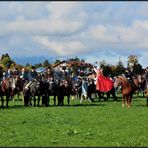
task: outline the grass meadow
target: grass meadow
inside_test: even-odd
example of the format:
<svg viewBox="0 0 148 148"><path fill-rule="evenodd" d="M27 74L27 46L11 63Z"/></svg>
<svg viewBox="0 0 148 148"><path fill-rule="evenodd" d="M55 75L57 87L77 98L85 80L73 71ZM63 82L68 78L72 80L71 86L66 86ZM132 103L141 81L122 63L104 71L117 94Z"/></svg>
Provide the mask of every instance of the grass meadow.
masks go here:
<svg viewBox="0 0 148 148"><path fill-rule="evenodd" d="M37 146L42 147L67 146L116 146L148 146L148 108L146 105L146 99L141 97L134 97L131 108L122 108L121 101L121 95L118 95L118 102L113 102L111 97L108 102L101 101L100 103L96 98L94 103L90 103L87 101L85 101L80 104L78 100L71 100L71 106L62 106L64 107L53 106L53 100L50 101L51 106L47 107L24 107L22 101L9 101L9 109L0 109L0 146L17 146L15 147L24 146ZM65 100L65 104L67 104L66 99Z"/></svg>

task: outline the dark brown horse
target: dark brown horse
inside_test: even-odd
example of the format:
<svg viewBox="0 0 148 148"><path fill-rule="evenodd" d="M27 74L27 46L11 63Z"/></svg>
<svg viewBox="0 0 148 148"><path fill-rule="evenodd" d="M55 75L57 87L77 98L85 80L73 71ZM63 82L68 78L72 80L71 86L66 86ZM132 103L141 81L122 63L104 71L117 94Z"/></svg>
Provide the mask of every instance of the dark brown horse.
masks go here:
<svg viewBox="0 0 148 148"><path fill-rule="evenodd" d="M12 95L13 89L13 82L11 78L7 78L1 82L0 89L0 95L2 103L2 108L4 108L4 96L6 96L6 105L7 109L8 107L9 100Z"/></svg>
<svg viewBox="0 0 148 148"><path fill-rule="evenodd" d="M145 93L146 92L144 92L147 86L147 84L145 83L147 83L145 78L144 75L140 74L139 76L138 74L139 86L137 93L138 97L140 92L143 93L143 98Z"/></svg>
<svg viewBox="0 0 148 148"><path fill-rule="evenodd" d="M127 107L131 107L131 103L132 97L134 93L138 88L139 85L139 81L137 76L133 77L133 82L130 82L126 77L122 76L118 76L115 81L114 85L117 89L118 86L121 86L122 88L122 107L124 107L125 101L126 98L126 105Z"/></svg>
<svg viewBox="0 0 148 148"><path fill-rule="evenodd" d="M70 105L70 96L72 92L72 85L70 81L66 80L61 80L58 85L57 90L58 102L58 106L63 106L64 104L64 97L67 96L67 104Z"/></svg>
<svg viewBox="0 0 148 148"><path fill-rule="evenodd" d="M26 81L26 80L18 76L18 77L15 78L16 82L15 84L16 84L15 90L14 91L14 95L17 95L18 97L18 101L20 98L19 97L21 92L23 92L24 85ZM23 99L23 94L22 96L22 101Z"/></svg>

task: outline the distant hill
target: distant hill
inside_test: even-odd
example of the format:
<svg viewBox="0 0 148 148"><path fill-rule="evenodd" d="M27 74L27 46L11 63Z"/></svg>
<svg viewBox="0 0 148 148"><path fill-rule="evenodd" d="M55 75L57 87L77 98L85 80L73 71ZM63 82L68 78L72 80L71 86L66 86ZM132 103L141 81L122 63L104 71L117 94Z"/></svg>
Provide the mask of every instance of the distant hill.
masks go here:
<svg viewBox="0 0 148 148"><path fill-rule="evenodd" d="M48 60L50 62L48 63L53 63L55 59L56 58L48 57L38 56L35 56L31 57L12 57L12 58L17 64L26 65L28 63L33 65L36 64L41 63L45 60Z"/></svg>

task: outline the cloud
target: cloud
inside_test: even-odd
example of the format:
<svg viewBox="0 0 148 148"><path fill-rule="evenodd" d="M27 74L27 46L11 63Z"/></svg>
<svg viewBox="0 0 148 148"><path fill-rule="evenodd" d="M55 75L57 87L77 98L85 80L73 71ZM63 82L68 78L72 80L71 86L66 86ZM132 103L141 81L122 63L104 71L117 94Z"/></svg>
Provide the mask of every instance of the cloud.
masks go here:
<svg viewBox="0 0 148 148"><path fill-rule="evenodd" d="M45 19L35 20L29 21L31 20L25 20L22 18L21 18L17 20L6 24L3 21L2 24L2 28L0 29L1 33L0 32L1 36L6 34L8 35L16 33L27 35L41 35L39 34L46 35L68 35L73 34L83 29L83 22L76 21L62 20L52 21Z"/></svg>
<svg viewBox="0 0 148 148"><path fill-rule="evenodd" d="M100 59L105 58L112 62L112 56L116 57L118 61L118 56L122 56L125 60L129 54L133 53L138 55L146 59L147 50L148 46L148 26L147 3L141 2L130 3L128 2L84 2L68 2L4 2L0 3L0 17L1 21L0 34L0 52L1 54L8 49L12 49L11 51L7 50L9 53L13 54L17 56L40 55L48 55L52 54L55 56L74 56L78 55L83 56L90 60L94 58L94 60L99 58Z"/></svg>
<svg viewBox="0 0 148 148"><path fill-rule="evenodd" d="M66 2L52 2L48 4L46 5L48 6L46 6L48 10L50 13L51 18L54 19L58 19L60 18L61 20L61 17L65 17L74 10L75 10L76 7L77 9L78 3L76 2L69 2L71 3L64 1Z"/></svg>
<svg viewBox="0 0 148 148"><path fill-rule="evenodd" d="M66 55L64 56L72 55L70 56L77 54L82 53L80 52L85 52L85 46L81 41L77 40L73 41L75 40L69 41L71 40L67 41L69 40L61 41L54 41L56 40L52 41L51 39L51 41L47 38L49 37L43 36L45 37L39 36L37 36L33 38L33 40L40 44L45 48L49 50L50 52L59 56L59 55L63 56Z"/></svg>

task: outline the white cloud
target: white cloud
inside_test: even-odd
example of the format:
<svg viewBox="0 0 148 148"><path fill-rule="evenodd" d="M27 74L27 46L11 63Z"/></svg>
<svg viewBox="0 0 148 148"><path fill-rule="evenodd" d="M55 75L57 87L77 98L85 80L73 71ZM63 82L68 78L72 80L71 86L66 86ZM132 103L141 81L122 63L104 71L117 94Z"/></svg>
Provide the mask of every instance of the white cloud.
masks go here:
<svg viewBox="0 0 148 148"><path fill-rule="evenodd" d="M47 19L31 20L33 21L28 20L24 20L23 16L22 18L21 16L18 20L11 22L7 22L5 25L5 22L2 22L2 27L0 29L1 35L8 34L18 33L32 35L44 34L53 35L66 35L73 34L83 29L84 24L82 23L84 22L78 21L60 20L53 20L51 21Z"/></svg>
<svg viewBox="0 0 148 148"><path fill-rule="evenodd" d="M70 41L71 40L59 41L55 41L55 40L53 41L48 39L48 37L44 36L45 37L41 36L35 36L37 37L33 37L33 40L40 44L51 52L57 55L63 55L61 56L65 55L65 56L78 54L82 52L85 52L85 46L82 42L78 40L74 40Z"/></svg>
<svg viewBox="0 0 148 148"><path fill-rule="evenodd" d="M110 2L106 4L102 2L91 2L87 3L79 2L68 2L14 2L0 3L0 17L1 21L0 34L0 40L1 48L11 48L15 50L16 54L20 56L23 45L23 51L24 55L29 53L37 55L45 55L51 53L56 56L82 55L83 54L91 56L95 59L101 55L101 57L110 59L113 55L117 54L117 57L122 55L127 56L131 53L139 54L138 50L142 50L140 52L144 52L143 56L147 54L148 42L148 16L146 12L147 3L126 3L122 2L123 6L119 3L114 3ZM97 51L98 55L94 55ZM5 52L2 49L0 52ZM104 56L105 53L108 56Z"/></svg>
<svg viewBox="0 0 148 148"><path fill-rule="evenodd" d="M61 17L66 17L64 16L70 15L68 14L72 12L70 11L73 11L76 7L77 9L78 3L79 2L68 2L64 1L66 2L62 1L64 2L52 2L48 4L46 5L48 6L46 6L48 10L50 13L52 19L61 19Z"/></svg>

